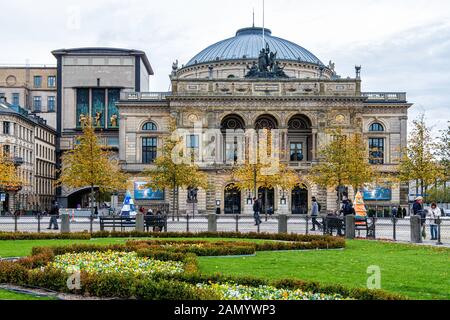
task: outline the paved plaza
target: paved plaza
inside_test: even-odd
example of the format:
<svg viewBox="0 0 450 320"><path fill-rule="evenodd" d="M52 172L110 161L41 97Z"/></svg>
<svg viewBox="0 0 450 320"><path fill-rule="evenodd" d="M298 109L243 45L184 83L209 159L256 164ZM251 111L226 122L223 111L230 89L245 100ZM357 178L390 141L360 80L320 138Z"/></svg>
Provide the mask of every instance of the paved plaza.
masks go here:
<svg viewBox="0 0 450 320"><path fill-rule="evenodd" d="M278 216L261 216L262 222L259 228L255 226L253 216L219 215L217 221L217 232L239 232L246 233L253 232L278 233ZM20 232L60 232L56 230L47 230L50 218L48 217L41 217L39 222L37 217L26 216L17 218L17 228L14 217L6 217L4 216L0 218L0 231L13 232L16 230ZM196 215L195 217L190 216L168 217L167 232L208 232L208 217ZM323 231L311 231L312 227L310 217L307 224L305 216L288 216L288 233L321 235ZM384 240L394 240L394 229L392 219L388 218L377 218L376 223L375 234L377 239ZM397 220L395 231L395 240L401 242L410 242L410 222L408 218ZM89 232L91 223L89 218L81 217L76 217L70 221L70 232ZM441 227L441 240L444 245L450 246L450 219L443 219ZM100 231L100 220L97 218L92 221L92 231ZM430 229L427 225L427 238L423 240L424 244L434 245L437 241L430 241ZM366 238L366 231L356 231L356 237ZM114 231L133 231L133 227L122 228L118 227ZM112 228L104 228L108 231L112 231ZM317 221L322 222L321 217ZM61 224L60 218L57 224Z"/></svg>

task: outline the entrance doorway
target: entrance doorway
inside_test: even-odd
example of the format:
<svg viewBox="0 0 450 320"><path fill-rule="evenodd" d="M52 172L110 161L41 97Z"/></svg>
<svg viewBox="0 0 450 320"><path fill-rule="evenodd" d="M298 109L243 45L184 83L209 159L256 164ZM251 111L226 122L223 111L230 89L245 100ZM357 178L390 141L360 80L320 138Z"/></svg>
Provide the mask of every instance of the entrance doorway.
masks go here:
<svg viewBox="0 0 450 320"><path fill-rule="evenodd" d="M275 194L274 189L260 188L258 190L258 197L261 198L262 202L261 214L265 214L265 213L269 214L273 214L275 209L274 206L274 196ZM267 207L267 212L266 210Z"/></svg>
<svg viewBox="0 0 450 320"><path fill-rule="evenodd" d="M241 214L241 193L239 189L235 188L228 189L227 187L225 190L224 199L224 213L227 214Z"/></svg>
<svg viewBox="0 0 450 320"><path fill-rule="evenodd" d="M308 191L306 187L296 187L292 192L292 199L291 203L292 209L292 214L307 214L308 212Z"/></svg>

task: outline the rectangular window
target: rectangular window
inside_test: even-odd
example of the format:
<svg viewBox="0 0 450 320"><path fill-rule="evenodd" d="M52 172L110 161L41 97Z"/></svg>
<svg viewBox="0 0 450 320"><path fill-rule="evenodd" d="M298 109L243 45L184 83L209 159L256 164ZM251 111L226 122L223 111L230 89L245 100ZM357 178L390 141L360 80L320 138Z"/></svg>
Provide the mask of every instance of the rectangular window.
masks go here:
<svg viewBox="0 0 450 320"><path fill-rule="evenodd" d="M290 161L295 162L303 161L304 158L303 153L303 143L292 142L294 143L290 143Z"/></svg>
<svg viewBox="0 0 450 320"><path fill-rule="evenodd" d="M33 108L35 112L41 112L41 108L42 100L40 96L34 96L33 99Z"/></svg>
<svg viewBox="0 0 450 320"><path fill-rule="evenodd" d="M384 164L384 146L385 148L384 138L369 138L369 162L372 164Z"/></svg>
<svg viewBox="0 0 450 320"><path fill-rule="evenodd" d="M3 145L3 156L7 158L11 157L10 156L10 146L8 145Z"/></svg>
<svg viewBox="0 0 450 320"><path fill-rule="evenodd" d="M10 122L3 122L3 134L10 135Z"/></svg>
<svg viewBox="0 0 450 320"><path fill-rule="evenodd" d="M37 88L41 88L42 84L42 77L40 76L34 76L34 87Z"/></svg>
<svg viewBox="0 0 450 320"><path fill-rule="evenodd" d="M48 76L48 82L47 84L49 88L53 88L56 87L56 77L54 76Z"/></svg>
<svg viewBox="0 0 450 320"><path fill-rule="evenodd" d="M157 156L157 138L143 138L142 141L142 162L145 164L149 164L153 163Z"/></svg>
<svg viewBox="0 0 450 320"><path fill-rule="evenodd" d="M82 122L83 122L88 119L89 115L89 89L77 89L77 95L76 120L77 126L78 128L82 127Z"/></svg>
<svg viewBox="0 0 450 320"><path fill-rule="evenodd" d="M92 115L94 127L100 128L104 128L105 126L105 89L93 89L92 92Z"/></svg>
<svg viewBox="0 0 450 320"><path fill-rule="evenodd" d="M187 148L195 149L199 148L199 136L197 135L189 135L188 134L186 144L187 142Z"/></svg>
<svg viewBox="0 0 450 320"><path fill-rule="evenodd" d="M108 89L108 118L109 116L108 123L108 127L111 128L116 128L119 126L118 119L118 114L119 116L118 109L116 105L116 104L120 99L120 89Z"/></svg>
<svg viewBox="0 0 450 320"><path fill-rule="evenodd" d="M20 94L18 93L13 93L12 96L12 104L15 106L19 106L20 102L19 99L20 101Z"/></svg>
<svg viewBox="0 0 450 320"><path fill-rule="evenodd" d="M50 96L48 97L47 106L47 111L50 112L54 112L55 110L55 96Z"/></svg>

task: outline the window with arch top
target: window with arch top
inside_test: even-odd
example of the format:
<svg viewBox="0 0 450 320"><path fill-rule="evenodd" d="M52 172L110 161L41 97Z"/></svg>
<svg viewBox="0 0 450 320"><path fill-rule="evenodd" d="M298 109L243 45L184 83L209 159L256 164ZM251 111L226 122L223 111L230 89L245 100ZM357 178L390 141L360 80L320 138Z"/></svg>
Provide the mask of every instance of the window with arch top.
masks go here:
<svg viewBox="0 0 450 320"><path fill-rule="evenodd" d="M144 124L142 128L143 131L157 131L157 127L155 123L153 122L148 122Z"/></svg>
<svg viewBox="0 0 450 320"><path fill-rule="evenodd" d="M384 132L385 130L383 125L377 122L372 124L371 124L369 128L369 131L372 132Z"/></svg>

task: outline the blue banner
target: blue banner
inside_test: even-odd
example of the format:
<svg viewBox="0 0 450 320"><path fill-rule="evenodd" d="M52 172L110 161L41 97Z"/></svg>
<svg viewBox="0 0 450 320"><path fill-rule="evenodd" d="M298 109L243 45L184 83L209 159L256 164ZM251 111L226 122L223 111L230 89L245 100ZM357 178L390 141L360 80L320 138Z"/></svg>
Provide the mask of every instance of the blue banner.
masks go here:
<svg viewBox="0 0 450 320"><path fill-rule="evenodd" d="M137 200L164 200L164 191L159 191L161 190L154 191L150 188L146 188L147 182L134 182L134 199Z"/></svg>
<svg viewBox="0 0 450 320"><path fill-rule="evenodd" d="M392 200L392 192L390 188L377 187L375 188L370 189L368 188L364 188L363 192L363 196L365 201L388 201Z"/></svg>

